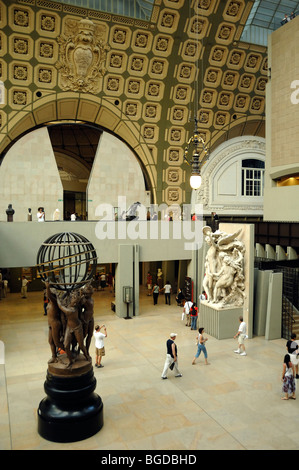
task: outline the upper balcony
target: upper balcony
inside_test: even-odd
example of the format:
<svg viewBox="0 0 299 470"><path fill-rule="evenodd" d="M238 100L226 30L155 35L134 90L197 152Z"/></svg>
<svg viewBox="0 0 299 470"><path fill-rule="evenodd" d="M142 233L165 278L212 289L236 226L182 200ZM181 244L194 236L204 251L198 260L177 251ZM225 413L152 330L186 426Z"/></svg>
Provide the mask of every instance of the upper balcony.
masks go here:
<svg viewBox="0 0 299 470"><path fill-rule="evenodd" d="M254 4L251 10L241 36L241 41L247 42L263 46L267 46L268 42L268 37L272 32L285 25L285 24L299 15L299 2L291 0L255 0Z"/></svg>

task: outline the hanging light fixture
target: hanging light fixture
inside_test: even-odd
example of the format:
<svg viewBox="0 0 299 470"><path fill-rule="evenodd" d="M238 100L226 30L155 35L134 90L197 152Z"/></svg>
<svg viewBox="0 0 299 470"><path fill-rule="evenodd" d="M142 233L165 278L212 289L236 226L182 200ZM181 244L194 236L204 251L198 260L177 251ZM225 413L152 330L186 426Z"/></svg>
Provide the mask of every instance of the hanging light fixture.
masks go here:
<svg viewBox="0 0 299 470"><path fill-rule="evenodd" d="M184 159L192 168L192 172L190 178L190 184L191 188L195 190L200 188L202 180L201 173L201 168L203 164L204 164L208 157L208 152L205 146L205 143L201 136L199 136L197 124L198 124L198 120L195 116L194 120L195 122L195 127L193 136L189 140L185 149L184 155ZM191 144L194 144L194 149L191 161L189 162L187 157L189 150ZM202 152L204 154L202 158L201 157Z"/></svg>
<svg viewBox="0 0 299 470"><path fill-rule="evenodd" d="M193 25L195 37L195 41L197 45L197 58L195 62L196 70L193 83L194 88L193 101L193 110L195 127L194 128L194 132L187 143L184 154L184 159L192 168L190 180L190 185L192 189L196 190L200 188L202 181L201 170L202 166L206 161L208 157L208 153L203 138L199 135L198 124L199 120L198 119L199 93L199 87L203 82L203 62L201 68L201 83L198 82L200 67L199 68L200 55L200 51L203 46L203 40L201 45L200 40L199 16L197 14L194 18L194 11L191 6L191 1L189 7L189 12L190 22L193 17ZM188 161L188 157L189 149L191 144L193 144L194 148L191 161Z"/></svg>

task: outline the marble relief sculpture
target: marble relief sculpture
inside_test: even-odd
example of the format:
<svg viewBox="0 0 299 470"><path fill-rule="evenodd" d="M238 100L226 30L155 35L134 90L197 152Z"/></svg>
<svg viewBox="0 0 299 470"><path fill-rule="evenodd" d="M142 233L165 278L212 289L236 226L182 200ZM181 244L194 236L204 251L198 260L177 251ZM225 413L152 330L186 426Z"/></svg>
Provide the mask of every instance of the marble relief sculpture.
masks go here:
<svg viewBox="0 0 299 470"><path fill-rule="evenodd" d="M209 247L205 259L205 274L203 282L203 288L207 295L207 302L218 307L233 306L237 307L242 306L245 298L244 269L244 259L245 247L243 242L236 238L241 234L242 229L232 234L228 234L219 230L213 232L209 226L205 226L203 229L205 240Z"/></svg>

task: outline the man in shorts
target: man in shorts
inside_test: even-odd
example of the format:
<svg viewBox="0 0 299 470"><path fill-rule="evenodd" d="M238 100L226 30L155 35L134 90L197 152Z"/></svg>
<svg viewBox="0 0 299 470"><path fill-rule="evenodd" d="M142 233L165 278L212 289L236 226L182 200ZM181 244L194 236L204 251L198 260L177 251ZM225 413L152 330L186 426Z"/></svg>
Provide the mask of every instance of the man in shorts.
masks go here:
<svg viewBox="0 0 299 470"><path fill-rule="evenodd" d="M107 331L105 325L100 326L96 325L94 333L95 343L95 348L96 360L95 367L100 368L104 367L101 363L102 357L105 356L104 338L108 337L107 336Z"/></svg>
<svg viewBox="0 0 299 470"><path fill-rule="evenodd" d="M245 346L244 342L247 337L246 332L246 324L243 320L243 317L239 317L239 322L240 322L238 331L234 337L234 339L238 338L238 340L239 348L236 350L234 352L241 355L242 356L246 356Z"/></svg>

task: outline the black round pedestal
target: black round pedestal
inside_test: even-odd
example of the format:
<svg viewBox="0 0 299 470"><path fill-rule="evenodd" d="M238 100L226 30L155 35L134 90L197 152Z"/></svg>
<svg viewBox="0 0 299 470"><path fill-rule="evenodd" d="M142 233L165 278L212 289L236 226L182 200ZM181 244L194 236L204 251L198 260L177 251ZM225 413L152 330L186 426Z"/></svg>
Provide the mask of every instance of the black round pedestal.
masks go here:
<svg viewBox="0 0 299 470"><path fill-rule="evenodd" d="M38 410L38 433L45 439L56 442L73 442L85 439L94 435L103 427L103 404L101 399L94 391L96 387L96 381L92 368L86 373L75 377L69 376L55 376L48 371L46 380L44 386L47 397L41 401Z"/></svg>

